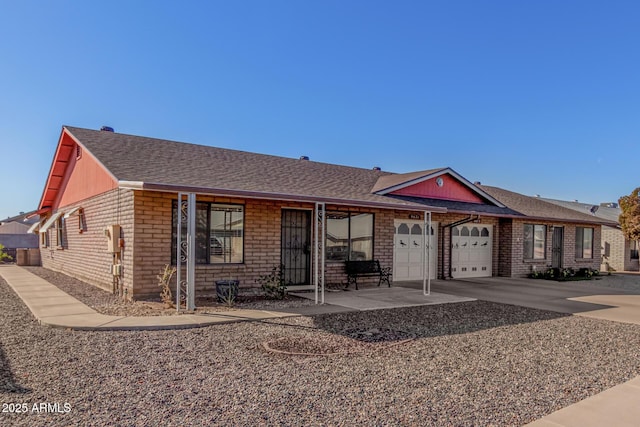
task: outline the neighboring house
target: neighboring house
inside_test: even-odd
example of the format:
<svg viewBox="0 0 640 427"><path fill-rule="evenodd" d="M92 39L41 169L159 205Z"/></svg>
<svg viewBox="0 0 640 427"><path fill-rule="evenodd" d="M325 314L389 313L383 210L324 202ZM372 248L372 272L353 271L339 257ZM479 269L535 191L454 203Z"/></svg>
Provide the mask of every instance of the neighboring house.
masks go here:
<svg viewBox="0 0 640 427"><path fill-rule="evenodd" d="M630 240L624 237L619 224L619 218L621 211L617 203L612 202L602 203L599 205L588 204L575 201L566 201L542 198L542 200L580 212L594 216L608 221L615 222L617 226L603 226L602 231L602 267L603 271L640 271L639 255L638 251L639 247L638 241Z"/></svg>
<svg viewBox="0 0 640 427"><path fill-rule="evenodd" d="M180 193L195 193L195 270L197 291L212 289L216 280L239 279L242 287L257 287L256 279L282 262L286 281L291 286L313 284L316 266L325 283L346 283L343 260L378 260L384 267L392 267L393 281L422 280L427 269L433 278L465 278L495 276L524 276L534 269L552 266L600 268L601 225L614 223L502 189L472 183L448 167L401 174L315 162L304 157L294 159L101 131L63 127L37 213L43 215L39 231L43 266L67 273L102 287L123 286L129 298L159 293L157 275L166 264L176 264L176 241ZM425 237L430 240L428 269ZM431 218L430 239L424 225Z"/></svg>
<svg viewBox="0 0 640 427"><path fill-rule="evenodd" d="M33 234L29 233L30 228L40 219L36 216L34 219L28 216L34 212L26 213L21 213L20 215L0 221L0 242L5 248L5 252L11 256L15 261L16 257L16 250L23 248L38 248L38 237Z"/></svg>

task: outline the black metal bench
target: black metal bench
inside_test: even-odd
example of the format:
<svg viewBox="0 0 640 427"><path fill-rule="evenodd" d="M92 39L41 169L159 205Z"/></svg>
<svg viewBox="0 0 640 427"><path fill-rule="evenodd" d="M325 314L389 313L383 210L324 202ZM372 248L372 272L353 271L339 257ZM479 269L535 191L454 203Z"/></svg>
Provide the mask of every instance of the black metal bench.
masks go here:
<svg viewBox="0 0 640 427"><path fill-rule="evenodd" d="M358 285L357 281L358 277L378 276L379 278L378 287L384 280L391 288L390 277L391 268L389 267L382 268L378 260L370 260L368 261L345 261L345 270L348 277L348 282L346 288L352 283L355 285L356 290L358 290Z"/></svg>

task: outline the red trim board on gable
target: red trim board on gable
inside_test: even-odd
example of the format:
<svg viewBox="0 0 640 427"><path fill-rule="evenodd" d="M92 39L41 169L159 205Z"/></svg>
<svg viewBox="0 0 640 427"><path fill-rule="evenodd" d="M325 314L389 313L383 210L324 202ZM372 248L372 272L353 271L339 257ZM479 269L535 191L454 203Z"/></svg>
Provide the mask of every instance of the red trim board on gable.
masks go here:
<svg viewBox="0 0 640 427"><path fill-rule="evenodd" d="M476 203L484 203L486 202L465 185L461 183L455 178L448 174L444 174L394 191L388 194L448 200Z"/></svg>
<svg viewBox="0 0 640 427"><path fill-rule="evenodd" d="M48 209L56 210L59 206L66 206L118 187L118 183L106 169L88 153L83 153L84 149L64 130L63 130L40 204L39 210Z"/></svg>

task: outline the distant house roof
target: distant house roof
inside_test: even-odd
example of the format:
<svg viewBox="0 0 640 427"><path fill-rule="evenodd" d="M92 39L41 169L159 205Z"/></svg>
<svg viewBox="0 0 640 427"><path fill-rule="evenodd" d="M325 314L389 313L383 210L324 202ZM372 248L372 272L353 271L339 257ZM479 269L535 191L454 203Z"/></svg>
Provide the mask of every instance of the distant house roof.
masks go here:
<svg viewBox="0 0 640 427"><path fill-rule="evenodd" d="M27 233L31 225L13 221L15 222L8 222L0 224L0 234L27 234Z"/></svg>
<svg viewBox="0 0 640 427"><path fill-rule="evenodd" d="M569 209L570 209L610 221L619 223L619 217L621 213L621 209L618 207L614 207L582 203L575 201L567 201L544 198L540 199Z"/></svg>
<svg viewBox="0 0 640 427"><path fill-rule="evenodd" d="M532 219L565 221L569 222L595 224L600 224L612 226L616 226L616 223L611 221L586 214L551 203L536 197L532 197L509 191L501 188L482 185L481 187L487 192L513 210L523 215Z"/></svg>
<svg viewBox="0 0 640 427"><path fill-rule="evenodd" d="M98 131L72 127L63 127L77 143L90 152L118 181L120 186L125 188L167 191L191 191L199 193L277 199L311 201L389 208L442 211L446 209L396 199L372 193L371 190L380 177L391 174L386 172L276 156L234 150L103 131Z"/></svg>
<svg viewBox="0 0 640 427"><path fill-rule="evenodd" d="M0 219L0 224L8 223L13 222L24 223L30 225L34 223L39 221L38 214L37 216L36 211L31 211L29 212L23 212L18 215L4 219Z"/></svg>

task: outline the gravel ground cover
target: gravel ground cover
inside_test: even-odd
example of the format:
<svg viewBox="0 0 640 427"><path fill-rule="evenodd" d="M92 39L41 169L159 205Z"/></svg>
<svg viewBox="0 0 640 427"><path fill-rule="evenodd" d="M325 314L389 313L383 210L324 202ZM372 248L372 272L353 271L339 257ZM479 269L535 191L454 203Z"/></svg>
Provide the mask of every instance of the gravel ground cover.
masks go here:
<svg viewBox="0 0 640 427"><path fill-rule="evenodd" d="M318 425L520 426L639 375L640 371L640 326L597 320L507 305L478 301L455 304L281 319L277 321L228 324L190 330L122 332L84 332L40 327L14 292L0 278L0 405L0 426L91 426ZM295 356L268 352L262 343L276 340L289 343L290 350L371 346L366 352L331 356ZM385 348L396 336L387 341L361 339L361 331L403 331L415 338L407 343ZM14 413L17 407L27 409L25 413Z"/></svg>
<svg viewBox="0 0 640 427"><path fill-rule="evenodd" d="M640 274L626 274L617 273L609 275L603 275L595 277L594 280L585 283L593 284L605 288L609 288L620 289L630 291L640 291Z"/></svg>
<svg viewBox="0 0 640 427"><path fill-rule="evenodd" d="M160 288L158 288L158 298L131 302L124 301L116 295L72 277L41 267L22 267L46 280L100 313L108 315L127 316L142 316L177 315L177 309L167 307L159 299ZM240 295L237 301L230 307L223 303L218 303L215 294L203 295L196 295L196 313L207 313L225 311L233 309L255 309L273 311L280 309L314 305L313 301L288 295L284 300L269 299L259 295Z"/></svg>

